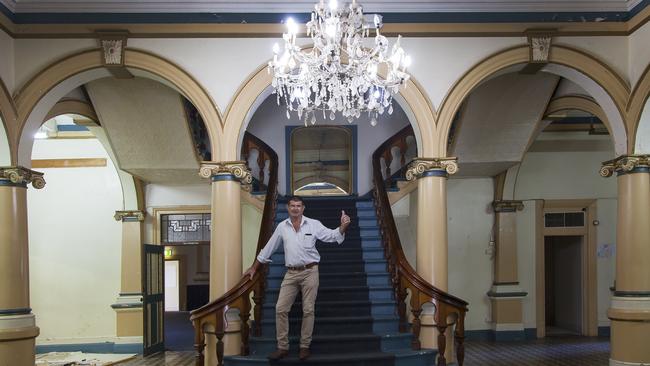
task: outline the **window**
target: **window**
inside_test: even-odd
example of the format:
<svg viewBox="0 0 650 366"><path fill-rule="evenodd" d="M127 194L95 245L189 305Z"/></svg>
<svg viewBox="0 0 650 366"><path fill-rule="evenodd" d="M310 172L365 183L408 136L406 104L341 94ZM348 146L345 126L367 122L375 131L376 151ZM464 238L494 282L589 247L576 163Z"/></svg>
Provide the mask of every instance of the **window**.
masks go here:
<svg viewBox="0 0 650 366"><path fill-rule="evenodd" d="M198 244L210 242L211 220L211 215L208 213L199 213L195 214L165 214L161 215L161 242L164 244Z"/></svg>

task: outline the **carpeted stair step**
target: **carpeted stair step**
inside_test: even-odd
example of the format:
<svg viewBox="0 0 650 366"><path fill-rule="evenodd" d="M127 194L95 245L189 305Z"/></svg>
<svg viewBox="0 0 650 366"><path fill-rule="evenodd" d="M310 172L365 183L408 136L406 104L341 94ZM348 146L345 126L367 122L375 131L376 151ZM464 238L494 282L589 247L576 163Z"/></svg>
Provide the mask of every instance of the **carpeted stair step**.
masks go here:
<svg viewBox="0 0 650 366"><path fill-rule="evenodd" d="M316 317L314 327L314 335L340 335L344 334L381 333L398 332L399 318L395 315L375 315L373 316L356 316L334 317ZM275 336L276 332L275 318L262 320L262 336L269 337ZM300 326L303 318L301 317L289 318L289 334L295 336L300 335Z"/></svg>
<svg viewBox="0 0 650 366"><path fill-rule="evenodd" d="M348 353L355 353L361 350L373 350L390 351L410 348L412 337L411 333L389 333L381 335L370 333L358 334L347 335L343 334L329 335L317 335L313 336L310 350L315 354ZM275 337L251 337L250 346L250 351L251 355L267 355L274 351L278 345ZM289 338L290 344L290 349L299 349L299 336L294 336Z"/></svg>
<svg viewBox="0 0 650 366"><path fill-rule="evenodd" d="M320 273L319 275L321 287L328 287L338 285L344 283L349 286L390 286L390 278L389 274L385 272L368 273L370 272L354 272L332 273ZM275 275L273 276L267 276L267 287L274 288L279 288L284 277L281 275Z"/></svg>
<svg viewBox="0 0 650 366"><path fill-rule="evenodd" d="M329 317L339 317L351 314L364 315L396 315L396 304L394 300L337 300L335 301L321 301L316 303L315 308L317 318L322 316ZM271 319L275 317L275 303L264 303L262 319ZM290 312L290 317L298 318L302 316L302 303L298 297Z"/></svg>
<svg viewBox="0 0 650 366"><path fill-rule="evenodd" d="M369 259L367 260L341 260L325 262L319 264L319 273L324 273L359 272L363 271L372 272L386 271L386 267L387 263L385 259ZM286 272L286 268L283 263L276 263L274 262L269 264L269 275L273 276L274 275L284 274Z"/></svg>
<svg viewBox="0 0 650 366"><path fill-rule="evenodd" d="M395 357L392 353L374 352L359 352L352 354L347 353L337 354L319 354L313 353L309 359L302 361L298 359L298 350L290 350L290 356L279 361L271 362L266 358L266 355L244 356L231 356L225 357L225 366L232 366L259 365L323 365L350 366L391 366L395 365Z"/></svg>
<svg viewBox="0 0 650 366"><path fill-rule="evenodd" d="M369 298L375 300L389 300L393 299L393 288L390 286L375 286L371 287L365 286L347 286L325 287L320 286L318 291L317 300L315 301L331 301L344 299L349 300L368 300ZM279 292L280 288L269 288L266 289L264 301L266 303L273 303L277 302Z"/></svg>
<svg viewBox="0 0 650 366"><path fill-rule="evenodd" d="M317 245L317 249L321 257L321 262L324 263L335 260L354 259L383 259L384 255L383 248L379 247L373 248L367 248L365 249L360 246L352 247L344 245L338 246L325 245L318 247ZM284 252L282 249L277 251L271 256L271 260L275 263L284 263Z"/></svg>

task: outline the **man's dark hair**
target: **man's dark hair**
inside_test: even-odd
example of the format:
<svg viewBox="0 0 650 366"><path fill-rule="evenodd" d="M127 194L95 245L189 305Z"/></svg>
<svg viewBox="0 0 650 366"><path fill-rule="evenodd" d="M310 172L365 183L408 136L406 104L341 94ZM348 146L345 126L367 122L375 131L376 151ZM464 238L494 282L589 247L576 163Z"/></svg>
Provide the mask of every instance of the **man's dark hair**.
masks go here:
<svg viewBox="0 0 650 366"><path fill-rule="evenodd" d="M304 207L304 199L303 201L302 197L294 195L295 196L292 196L288 199L287 204L292 201L297 202L301 202Z"/></svg>

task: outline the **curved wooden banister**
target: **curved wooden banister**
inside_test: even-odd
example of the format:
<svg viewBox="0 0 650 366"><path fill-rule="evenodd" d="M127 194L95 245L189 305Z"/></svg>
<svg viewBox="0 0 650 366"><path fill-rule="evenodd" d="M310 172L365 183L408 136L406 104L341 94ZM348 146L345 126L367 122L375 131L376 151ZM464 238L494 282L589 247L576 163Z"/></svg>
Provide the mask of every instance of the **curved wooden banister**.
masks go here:
<svg viewBox="0 0 650 366"><path fill-rule="evenodd" d="M412 349L420 349L421 345L419 339L421 323L420 318L422 311L422 306L427 303L432 303L435 309L434 314L435 326L438 331L438 366L447 365L445 356L446 344L446 332L448 328L455 325L454 337L458 364L462 366L464 361L464 321L468 303L437 288L422 278L409 263L404 254L392 212L386 188L386 182L382 170L381 159L384 158L387 168L386 174L390 180L390 162L387 158L392 159L392 150L396 145L404 153L406 149L406 138L414 133L412 128L407 126L381 145L373 154L373 180L374 184L373 195L386 257L400 317L400 332L407 331L408 319L406 301L407 296L410 291L410 306L413 317L412 330L413 334ZM402 157L402 166L405 163Z"/></svg>
<svg viewBox="0 0 650 366"><path fill-rule="evenodd" d="M224 348L223 339L227 325L226 314L230 309L238 309L241 322L241 354L246 356L249 352L249 342L250 328L248 324L252 307L254 312L255 324L254 334L261 335L262 303L265 289L267 268L266 266L256 272L252 279L244 277L232 288L219 298L192 312L190 318L195 330L196 366L204 366L205 335L210 333L217 338L217 345L216 349L218 365L223 366ZM270 160L269 173L264 208L258 240L256 254L260 251L272 235L274 228L275 211L277 199L278 171L278 156L270 147L253 135L246 131L242 148L242 156L247 157L253 148L259 151L257 162L261 169L260 177L262 184L264 179L263 170L266 160ZM251 305L251 292L254 305Z"/></svg>

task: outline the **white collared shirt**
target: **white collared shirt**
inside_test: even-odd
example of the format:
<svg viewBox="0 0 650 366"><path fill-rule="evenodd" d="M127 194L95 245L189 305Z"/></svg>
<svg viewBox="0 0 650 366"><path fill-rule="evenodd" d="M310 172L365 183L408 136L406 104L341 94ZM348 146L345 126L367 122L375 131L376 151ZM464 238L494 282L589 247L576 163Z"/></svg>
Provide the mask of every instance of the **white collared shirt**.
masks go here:
<svg viewBox="0 0 650 366"><path fill-rule="evenodd" d="M279 223L271 237L265 246L258 255L257 260L262 263L269 263L272 255L279 247L280 243L284 244L285 265L293 267L302 266L314 262L320 262L320 256L315 246L317 239L326 242L336 242L340 244L344 241L345 235L340 233L339 229L330 229L324 226L320 221L302 216L301 224L298 231L295 230L289 218Z"/></svg>

